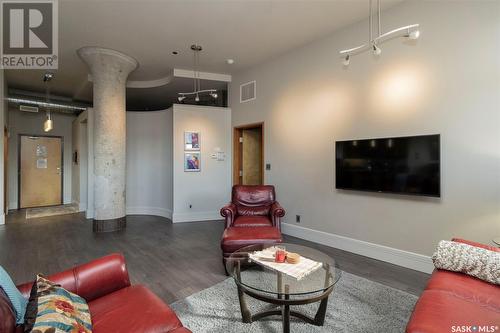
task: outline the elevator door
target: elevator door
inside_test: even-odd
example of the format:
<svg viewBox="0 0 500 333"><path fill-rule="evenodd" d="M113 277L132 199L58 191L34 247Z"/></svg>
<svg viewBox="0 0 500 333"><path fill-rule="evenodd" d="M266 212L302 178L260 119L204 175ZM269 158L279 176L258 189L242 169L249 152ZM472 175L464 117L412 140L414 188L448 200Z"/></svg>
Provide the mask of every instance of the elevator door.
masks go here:
<svg viewBox="0 0 500 333"><path fill-rule="evenodd" d="M57 205L62 204L62 179L63 174L62 165L62 137L56 137L32 136L20 135L19 184L19 207L24 208Z"/></svg>

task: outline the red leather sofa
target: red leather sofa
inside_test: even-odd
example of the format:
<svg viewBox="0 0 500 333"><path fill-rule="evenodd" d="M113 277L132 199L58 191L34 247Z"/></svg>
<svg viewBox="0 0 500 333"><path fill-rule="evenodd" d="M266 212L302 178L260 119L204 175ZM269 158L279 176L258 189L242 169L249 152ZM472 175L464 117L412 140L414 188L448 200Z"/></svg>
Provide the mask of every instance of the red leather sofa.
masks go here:
<svg viewBox="0 0 500 333"><path fill-rule="evenodd" d="M66 289L83 297L88 303L91 315L94 333L110 333L114 332L127 333L168 333L188 333L192 332L184 327L174 312L159 298L143 285L131 285L124 258L121 254L112 254L66 271L49 276L50 280L59 284ZM0 314L7 314L0 317L0 333L18 333L23 331L21 326L14 328L15 319L5 295L0 293ZM29 297L33 281L19 286L18 287L22 294Z"/></svg>
<svg viewBox="0 0 500 333"><path fill-rule="evenodd" d="M493 284L484 281L462 273L436 269L433 273L425 289L415 307L406 329L406 333L432 333L455 332L500 332L496 327L500 327L500 286ZM499 248L494 247L460 239L452 239L455 241L490 250L500 252Z"/></svg>
<svg viewBox="0 0 500 333"><path fill-rule="evenodd" d="M221 242L224 264L227 257L237 250L245 246L257 244L282 243L281 228L281 218L285 215L285 211L276 200L275 190L273 185L234 185L232 191L232 202L221 209L220 213L225 219L225 228Z"/></svg>

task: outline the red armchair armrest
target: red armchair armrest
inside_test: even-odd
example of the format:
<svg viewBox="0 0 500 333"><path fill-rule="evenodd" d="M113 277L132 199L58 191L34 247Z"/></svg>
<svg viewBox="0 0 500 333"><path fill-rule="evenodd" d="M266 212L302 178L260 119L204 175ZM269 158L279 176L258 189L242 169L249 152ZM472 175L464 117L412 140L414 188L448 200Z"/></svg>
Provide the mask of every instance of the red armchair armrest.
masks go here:
<svg viewBox="0 0 500 333"><path fill-rule="evenodd" d="M271 207L270 213L271 217L271 220L274 226L280 230L281 226L281 217L285 217L285 211L280 205L277 201Z"/></svg>
<svg viewBox="0 0 500 333"><path fill-rule="evenodd" d="M82 297L88 302L126 287L130 286L130 282L123 255L116 253L92 261L88 263L74 267L73 269L68 270L48 276L48 279L60 285L67 290L76 294ZM28 282L17 287L25 297L29 297L33 282Z"/></svg>
<svg viewBox="0 0 500 333"><path fill-rule="evenodd" d="M225 219L225 228L227 228L231 226L237 214L237 210L235 204L231 203L230 203L220 209L220 213Z"/></svg>

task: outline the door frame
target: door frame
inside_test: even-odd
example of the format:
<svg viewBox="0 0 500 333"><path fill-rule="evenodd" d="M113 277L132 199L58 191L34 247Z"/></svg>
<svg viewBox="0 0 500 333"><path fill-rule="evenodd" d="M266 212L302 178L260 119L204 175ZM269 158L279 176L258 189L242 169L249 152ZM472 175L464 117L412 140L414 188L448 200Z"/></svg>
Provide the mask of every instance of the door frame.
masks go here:
<svg viewBox="0 0 500 333"><path fill-rule="evenodd" d="M44 135L34 134L30 134L18 133L18 165L17 169L18 175L18 205L17 210L21 209L21 150L21 137L25 136L34 137L57 138L61 139L61 193L60 204L56 205L40 206L35 207L48 207L62 205L64 202L64 143L64 136ZM25 207L22 209L30 208L34 208L32 207Z"/></svg>
<svg viewBox="0 0 500 333"><path fill-rule="evenodd" d="M3 163L4 169L4 190L3 188L4 194L4 214L8 215L8 165L9 165L8 161L9 145L9 140L8 129L5 125L3 134L4 136L4 159Z"/></svg>
<svg viewBox="0 0 500 333"><path fill-rule="evenodd" d="M261 184L263 186L265 177L264 172L265 172L264 149L264 122L259 122L238 126L233 127L233 168L232 172L233 176L233 185L237 185L241 184L242 180L242 176L240 176L239 171L241 170L242 158L242 153L241 146L239 140L242 130L260 128L261 130Z"/></svg>

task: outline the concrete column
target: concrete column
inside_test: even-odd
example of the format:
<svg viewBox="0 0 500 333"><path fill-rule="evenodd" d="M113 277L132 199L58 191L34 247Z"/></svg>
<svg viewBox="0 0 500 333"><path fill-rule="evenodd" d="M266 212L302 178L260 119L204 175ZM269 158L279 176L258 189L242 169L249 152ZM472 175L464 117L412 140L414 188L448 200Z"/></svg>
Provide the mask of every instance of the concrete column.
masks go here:
<svg viewBox="0 0 500 333"><path fill-rule="evenodd" d="M131 57L114 50L96 47L84 47L77 51L81 59L88 65L93 80L94 142L94 216L93 227L96 232L119 230L125 228L126 222L125 199L126 173L126 83L128 75L138 67L138 62Z"/></svg>

